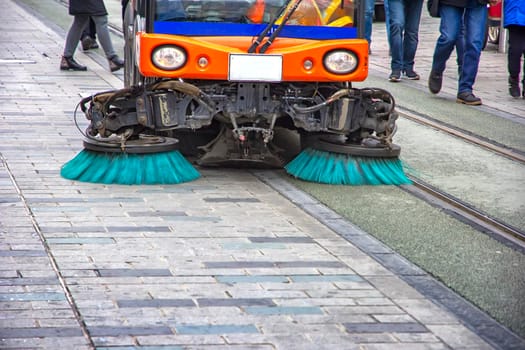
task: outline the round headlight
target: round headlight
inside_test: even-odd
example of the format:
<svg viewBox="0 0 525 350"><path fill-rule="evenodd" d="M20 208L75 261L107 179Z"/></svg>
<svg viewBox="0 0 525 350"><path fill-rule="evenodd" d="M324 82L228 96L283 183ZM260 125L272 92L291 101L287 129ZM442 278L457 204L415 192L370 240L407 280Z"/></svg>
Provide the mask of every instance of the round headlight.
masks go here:
<svg viewBox="0 0 525 350"><path fill-rule="evenodd" d="M153 51L152 57L152 61L154 65L158 68L165 70L174 70L179 68L183 66L186 62L187 55L185 51L181 48L174 46L160 46Z"/></svg>
<svg viewBox="0 0 525 350"><path fill-rule="evenodd" d="M330 72L336 74L346 74L350 73L357 68L358 62L356 55L352 52L344 50L336 50L330 52L325 55L323 62L326 69Z"/></svg>

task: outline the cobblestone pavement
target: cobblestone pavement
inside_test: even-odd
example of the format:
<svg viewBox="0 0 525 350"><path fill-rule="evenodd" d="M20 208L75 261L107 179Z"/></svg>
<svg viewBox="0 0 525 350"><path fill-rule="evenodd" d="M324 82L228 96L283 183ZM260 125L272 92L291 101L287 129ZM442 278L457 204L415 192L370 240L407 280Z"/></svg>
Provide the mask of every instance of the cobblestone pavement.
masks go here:
<svg viewBox="0 0 525 350"><path fill-rule="evenodd" d="M376 253L398 260L416 278L429 279L425 275L356 228L306 196L299 193L271 173L238 171L203 170L201 180L173 186L109 186L68 181L60 177L58 169L81 149L80 138L72 116L81 95L122 86L122 81L80 51L75 57L89 68L87 72L62 72L57 68L64 39L11 1L3 0L0 15L0 228L0 349L316 349L466 349L519 348L523 342L480 315L481 328L501 332L502 344L489 344L458 318L424 296L335 231L356 237ZM303 209L321 216L324 224ZM440 288L438 283L428 279L429 286Z"/></svg>

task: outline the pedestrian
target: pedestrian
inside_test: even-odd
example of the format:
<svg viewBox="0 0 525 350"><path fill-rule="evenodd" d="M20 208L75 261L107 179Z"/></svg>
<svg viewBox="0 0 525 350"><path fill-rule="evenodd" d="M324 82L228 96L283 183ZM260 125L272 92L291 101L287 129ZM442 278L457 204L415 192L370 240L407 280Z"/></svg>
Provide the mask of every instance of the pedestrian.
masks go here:
<svg viewBox="0 0 525 350"><path fill-rule="evenodd" d="M122 10L122 21L124 22L125 15L126 13L126 9L128 5L129 1L130 0L121 0Z"/></svg>
<svg viewBox="0 0 525 350"><path fill-rule="evenodd" d="M364 0L365 12L365 19L364 34L365 38L368 42L369 46L369 53L371 53L370 44L371 46L372 25L374 17L375 1L376 0Z"/></svg>
<svg viewBox="0 0 525 350"><path fill-rule="evenodd" d="M487 17L487 3L496 4L502 0L440 0L439 12L441 20L440 25L440 35L436 44L433 56L433 60L428 82L429 90L436 95L441 90L443 75L447 62L463 31L463 50L456 51L464 57L458 57L458 63L462 63L458 73L458 90L456 102L469 105L482 105L482 100L473 94L473 87L477 74L481 52L484 43Z"/></svg>
<svg viewBox="0 0 525 350"><path fill-rule="evenodd" d="M504 10L504 26L508 31L509 38L508 43L509 44L508 48L507 61L509 77L509 92L511 96L516 98L521 96L525 98L525 0L505 0L503 4ZM520 92L519 79L520 81L521 61L522 55L523 57L523 64L522 89Z"/></svg>
<svg viewBox="0 0 525 350"><path fill-rule="evenodd" d="M374 18L375 10L375 0L365 0L365 20L364 35L369 44L369 54L371 54L371 46L372 26ZM389 37L389 21L388 4L388 0L384 0L383 4L383 8L385 12L385 19L386 33L388 39Z"/></svg>
<svg viewBox="0 0 525 350"><path fill-rule="evenodd" d="M419 26L423 4L423 0L388 0L389 22L389 39L391 58L391 73L389 77L389 82L400 82L402 73L408 80L420 80L419 74L414 71L414 63L418 42Z"/></svg>
<svg viewBox="0 0 525 350"><path fill-rule="evenodd" d="M82 33L81 38L82 49L85 51L92 49L96 49L99 47L96 40L96 26L92 18L89 19L89 24L85 27Z"/></svg>
<svg viewBox="0 0 525 350"><path fill-rule="evenodd" d="M103 0L69 0L69 14L74 16L73 22L68 32L62 59L60 65L60 70L67 70L84 71L88 69L75 61L73 57L75 52L83 30L88 23L89 19L92 18L95 24L98 37L109 63L109 69L113 72L118 70L124 66L124 61L118 57L113 47L109 33L108 24L108 14L104 4Z"/></svg>

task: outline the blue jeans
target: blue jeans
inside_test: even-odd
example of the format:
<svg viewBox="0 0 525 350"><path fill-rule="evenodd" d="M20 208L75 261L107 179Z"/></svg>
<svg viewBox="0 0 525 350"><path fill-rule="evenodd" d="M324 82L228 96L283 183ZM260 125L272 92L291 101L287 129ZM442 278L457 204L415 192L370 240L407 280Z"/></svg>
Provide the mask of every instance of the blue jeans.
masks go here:
<svg viewBox="0 0 525 350"><path fill-rule="evenodd" d="M392 57L391 62L391 67L392 71L413 71L414 64L414 60L418 43L418 36L420 20L422 10L423 0L388 0L390 23L389 43L390 43Z"/></svg>
<svg viewBox="0 0 525 350"><path fill-rule="evenodd" d="M365 21L364 34L364 38L368 41L369 45L371 44L372 26L374 14L375 6L375 0L365 0ZM388 0L384 0L385 19L385 23L386 27L387 37L389 37L389 25Z"/></svg>
<svg viewBox="0 0 525 350"><path fill-rule="evenodd" d="M373 0L366 0L364 1L365 9L365 25L364 36L367 41L368 41L369 45L371 42L372 26L374 14L374 10L375 6L374 5L375 1Z"/></svg>
<svg viewBox="0 0 525 350"><path fill-rule="evenodd" d="M458 63L462 62L462 66L460 72L458 86L458 93L468 92L472 92L478 69L481 52L483 46L487 16L487 11L486 6L481 5L471 8L462 8L446 5L440 5L440 14L441 18L440 29L440 36L437 41L434 53L432 67L432 72L441 75L444 71L446 67L446 63L455 47L463 26L464 42L463 55L462 59L458 59Z"/></svg>

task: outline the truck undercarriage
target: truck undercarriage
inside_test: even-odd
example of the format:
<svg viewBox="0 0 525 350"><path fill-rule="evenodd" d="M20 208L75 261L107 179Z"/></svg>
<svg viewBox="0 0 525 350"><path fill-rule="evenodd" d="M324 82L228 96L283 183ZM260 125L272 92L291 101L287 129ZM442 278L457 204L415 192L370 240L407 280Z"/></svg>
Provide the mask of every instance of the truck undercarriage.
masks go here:
<svg viewBox="0 0 525 350"><path fill-rule="evenodd" d="M201 165L240 165L281 167L301 150L314 144L316 149L369 157L397 157L400 149L391 143L397 117L394 107L394 100L391 94L381 89L356 89L346 83L276 83L208 81L160 80L151 84L100 93L82 100L80 105L90 123L85 133L84 145L88 149L107 152L145 153L176 149ZM278 130L286 130L297 134L299 144L289 149L279 148Z"/></svg>

